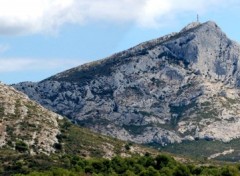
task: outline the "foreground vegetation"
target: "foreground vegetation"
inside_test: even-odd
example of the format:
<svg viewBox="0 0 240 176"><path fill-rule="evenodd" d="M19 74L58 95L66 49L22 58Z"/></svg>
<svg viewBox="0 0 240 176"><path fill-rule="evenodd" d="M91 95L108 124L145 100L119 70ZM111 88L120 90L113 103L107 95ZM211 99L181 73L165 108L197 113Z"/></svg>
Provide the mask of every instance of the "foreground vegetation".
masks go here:
<svg viewBox="0 0 240 176"><path fill-rule="evenodd" d="M65 158L65 164L60 168L50 168L46 171L32 171L28 173L22 174L15 174L18 176L28 175L29 176L84 176L89 175L98 176L115 176L119 175L124 176L133 176L137 175L142 176L189 176L193 175L212 176L235 176L240 175L240 165L216 166L199 166L188 164L183 164L166 155L160 155L153 157L148 154L144 156L139 156L127 158L115 157L111 160L105 159L85 159L78 157L69 157Z"/></svg>
<svg viewBox="0 0 240 176"><path fill-rule="evenodd" d="M28 174L35 171L45 171L49 170L49 172L54 168L60 168L70 170L74 169L72 162L75 158L111 158L115 156L125 156L131 157L135 156L139 154L151 153L153 156L157 155L160 151L146 147L134 144L130 142L126 142L92 132L88 129L79 127L73 124L66 119L62 119L64 120L59 120L59 126L62 133L57 136L59 143L55 143L54 145L56 152L49 155L39 152L32 155L32 151L30 147L24 141L20 141L16 140L15 146L11 147L7 146L0 148L0 175L7 175L5 176L13 175L19 173L24 174Z"/></svg>
<svg viewBox="0 0 240 176"><path fill-rule="evenodd" d="M217 153L221 153L228 150L232 149L233 151L234 152L225 155L221 155L213 159L220 161L229 162L238 162L240 161L240 157L239 152L240 154L240 147L239 149L240 144L240 140L238 139L234 139L231 141L226 143L219 141L209 141L205 140L191 141L185 141L181 143L177 144L171 144L160 148L160 150L166 152L183 156L194 159L195 160L205 160L210 156ZM158 146L154 146L154 147L158 148L160 147Z"/></svg>
<svg viewBox="0 0 240 176"><path fill-rule="evenodd" d="M28 175L29 176L111 176L115 176L119 175L124 176L132 176L136 175L145 176L192 176L196 175L207 176L235 176L240 175L240 165L215 163L209 164L209 160L201 160L206 155L213 154L205 151L212 151L212 148L217 149L213 152L221 151L229 148L229 145L238 151L237 148L239 142L234 140L234 143L228 144L223 148L219 147L218 142L209 143L202 141L197 142L198 146L194 145L191 143L182 143L180 147L172 145L161 150L180 153L184 156L188 153L195 153L196 157L192 160L181 157L176 160L168 155L164 154L159 155L159 151L150 148L137 145L94 133L87 129L76 126L66 120L61 120L59 124L61 130L61 134L57 136L60 143L55 145L56 153L50 155L46 155L42 153L36 153L36 155L30 155L30 151L27 145L20 141L16 143L15 149L11 148L0 148L0 175L5 176L13 175L18 176ZM199 148L200 144L204 147ZM206 154L203 156L199 155L201 154ZM111 159L103 159L105 158L113 158Z"/></svg>

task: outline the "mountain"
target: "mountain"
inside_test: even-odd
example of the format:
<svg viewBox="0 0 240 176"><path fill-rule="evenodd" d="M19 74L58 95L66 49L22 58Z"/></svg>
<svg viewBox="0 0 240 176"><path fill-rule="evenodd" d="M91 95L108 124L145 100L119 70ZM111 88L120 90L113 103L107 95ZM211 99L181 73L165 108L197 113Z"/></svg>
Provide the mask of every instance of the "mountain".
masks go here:
<svg viewBox="0 0 240 176"><path fill-rule="evenodd" d="M37 83L25 82L13 85L17 89L25 93L32 99L51 110L67 117L76 124L89 128L94 131L121 139L138 143L151 144L159 146L186 141L193 141L201 139L222 141L227 142L240 137L240 102L239 98L240 76L240 46L235 42L229 39L223 31L212 20L204 23L192 23L185 27L180 32L170 34L163 37L140 44L134 47L101 60L76 67L53 76Z"/></svg>

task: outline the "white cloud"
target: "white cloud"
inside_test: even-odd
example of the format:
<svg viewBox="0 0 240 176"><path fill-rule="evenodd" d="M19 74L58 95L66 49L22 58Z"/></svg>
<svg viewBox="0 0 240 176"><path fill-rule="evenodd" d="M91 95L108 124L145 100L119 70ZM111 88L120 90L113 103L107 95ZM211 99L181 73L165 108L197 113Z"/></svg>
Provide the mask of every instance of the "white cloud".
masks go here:
<svg viewBox="0 0 240 176"><path fill-rule="evenodd" d="M31 71L51 70L53 69L62 70L68 69L79 65L80 65L84 63L85 62L80 60L66 59L38 59L18 58L1 58L0 61L0 73L6 73L15 72L26 71L24 72Z"/></svg>
<svg viewBox="0 0 240 176"><path fill-rule="evenodd" d="M23 34L47 32L53 32L66 23L81 24L91 23L96 21L118 23L133 23L145 27L153 27L160 26L166 19L173 18L173 19L181 13L191 12L202 13L212 10L215 8L225 7L226 8L230 6L230 5L239 6L239 1L233 0L187 0L0 0L0 34L4 35L9 34Z"/></svg>

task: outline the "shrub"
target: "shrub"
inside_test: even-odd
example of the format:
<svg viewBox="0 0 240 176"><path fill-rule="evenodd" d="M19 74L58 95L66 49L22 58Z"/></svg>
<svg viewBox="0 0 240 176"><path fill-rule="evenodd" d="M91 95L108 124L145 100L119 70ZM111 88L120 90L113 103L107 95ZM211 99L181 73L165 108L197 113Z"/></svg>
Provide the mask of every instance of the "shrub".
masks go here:
<svg viewBox="0 0 240 176"><path fill-rule="evenodd" d="M28 151L28 146L25 142L21 141L17 141L15 145L15 149L20 152L24 152Z"/></svg>

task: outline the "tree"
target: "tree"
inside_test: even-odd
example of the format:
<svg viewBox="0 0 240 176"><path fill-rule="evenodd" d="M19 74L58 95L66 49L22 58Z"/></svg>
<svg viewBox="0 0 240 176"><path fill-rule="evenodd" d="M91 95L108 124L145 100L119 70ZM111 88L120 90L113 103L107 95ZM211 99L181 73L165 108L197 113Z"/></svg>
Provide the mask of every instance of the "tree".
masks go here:
<svg viewBox="0 0 240 176"><path fill-rule="evenodd" d="M115 157L112 159L111 166L116 173L118 174L122 174L128 169L125 161L123 158L116 156L118 157Z"/></svg>
<svg viewBox="0 0 240 176"><path fill-rule="evenodd" d="M190 176L191 174L188 168L184 165L181 165L177 166L173 174L175 176Z"/></svg>
<svg viewBox="0 0 240 176"><path fill-rule="evenodd" d="M136 176L132 171L128 170L122 175L125 176Z"/></svg>
<svg viewBox="0 0 240 176"><path fill-rule="evenodd" d="M165 155L159 155L155 158L156 162L155 168L159 170L164 167L168 166L169 163L173 161L169 156Z"/></svg>
<svg viewBox="0 0 240 176"><path fill-rule="evenodd" d="M151 166L147 168L148 169L143 171L138 175L143 176L160 176L160 173L155 169Z"/></svg>

